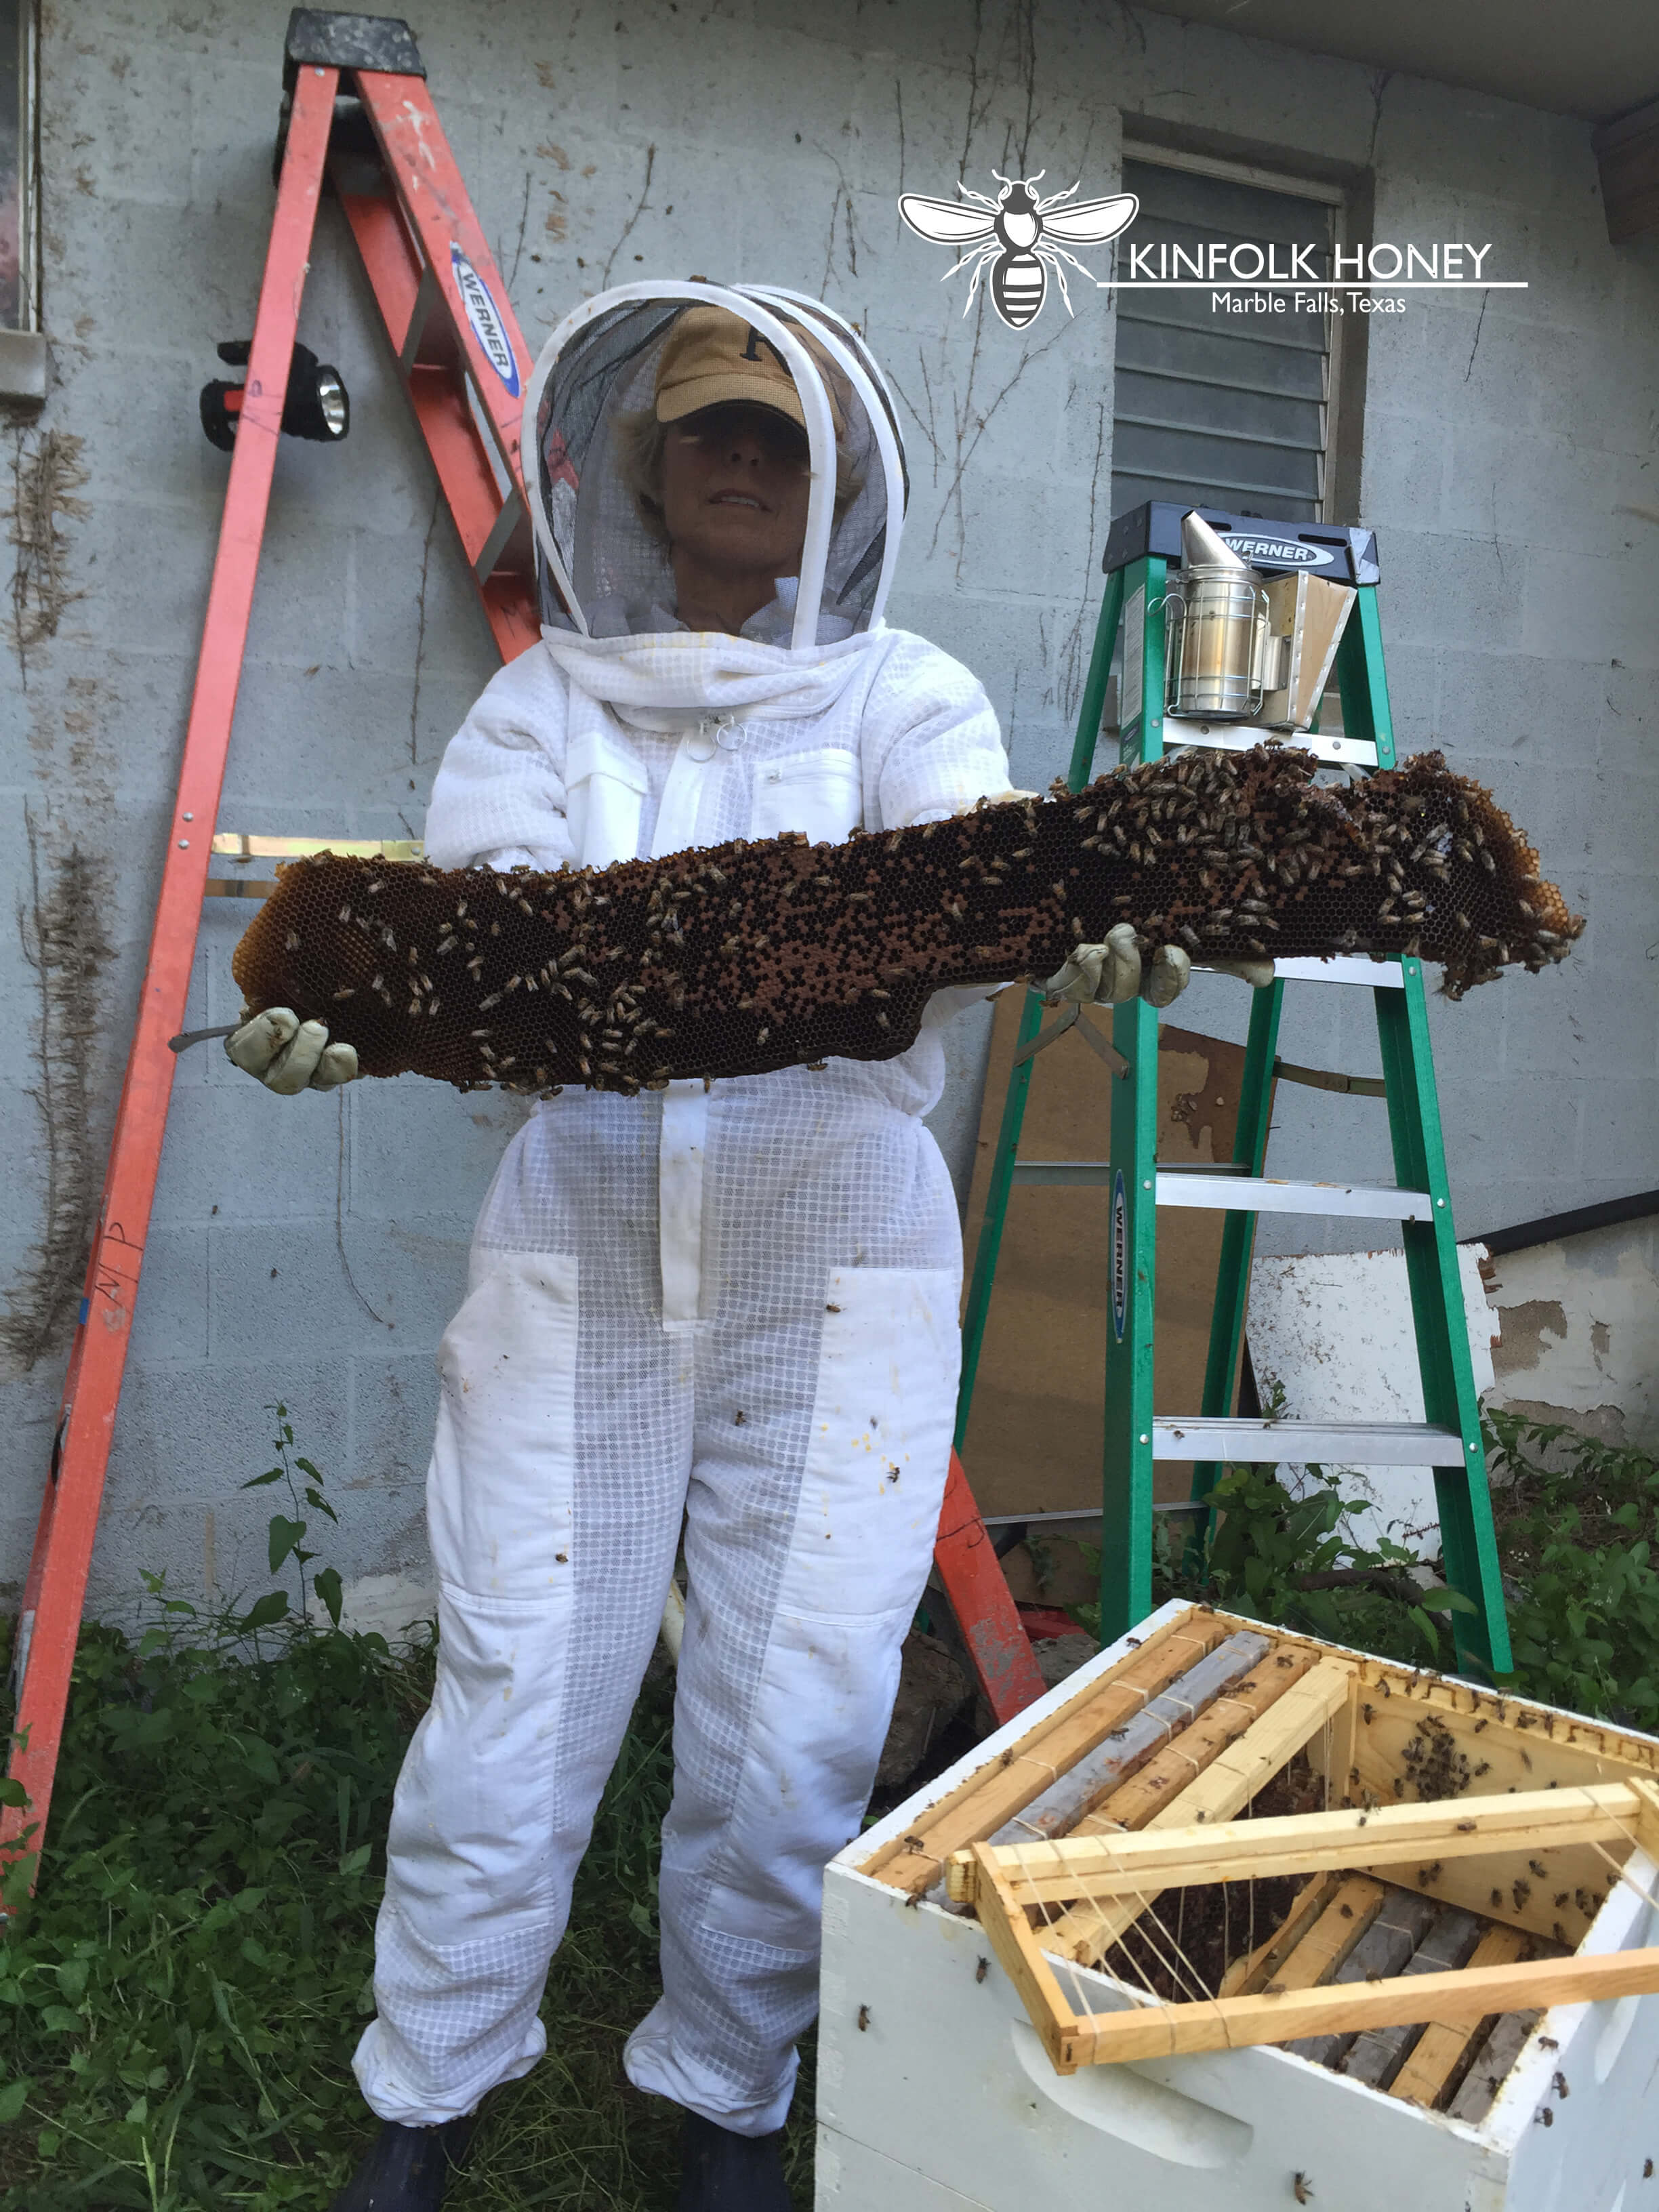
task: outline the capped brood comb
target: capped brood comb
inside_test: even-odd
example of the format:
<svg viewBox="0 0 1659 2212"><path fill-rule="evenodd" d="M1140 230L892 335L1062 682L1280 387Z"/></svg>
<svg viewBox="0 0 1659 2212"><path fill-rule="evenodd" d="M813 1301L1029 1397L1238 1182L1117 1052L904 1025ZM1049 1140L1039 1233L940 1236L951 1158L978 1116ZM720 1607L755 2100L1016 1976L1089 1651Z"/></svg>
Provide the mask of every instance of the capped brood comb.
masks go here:
<svg viewBox="0 0 1659 2212"><path fill-rule="evenodd" d="M1073 946L1130 921L1145 954L1168 944L1204 958L1413 953L1442 967L1452 997L1517 963L1534 972L1563 957L1584 926L1538 872L1538 857L1484 788L1451 773L1437 752L1348 786L1319 786L1307 753L1273 744L1237 755L1194 750L1105 776L1081 793L987 805L952 820L811 847L799 834L556 873L454 871L323 855L291 865L237 947L233 969L251 1011L286 1005L356 1047L362 1072L540 1091L569 1083L630 1092L684 1077L750 1074L838 1056L880 1060L910 1044L936 989L1049 975Z"/></svg>

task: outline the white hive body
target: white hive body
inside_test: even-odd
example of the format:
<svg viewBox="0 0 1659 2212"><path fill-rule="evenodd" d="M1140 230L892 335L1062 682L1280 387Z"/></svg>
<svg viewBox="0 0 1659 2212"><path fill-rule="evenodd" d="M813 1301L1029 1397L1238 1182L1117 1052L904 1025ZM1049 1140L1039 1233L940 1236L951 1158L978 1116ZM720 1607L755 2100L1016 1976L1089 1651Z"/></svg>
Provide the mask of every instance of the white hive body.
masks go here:
<svg viewBox="0 0 1659 2212"><path fill-rule="evenodd" d="M1642 1795L1659 1775L1658 1741L1177 1602L1166 1606L847 1848L826 1874L818 2095L817 2212L1026 2212L1037 2202L1097 2203L1168 2212L1277 2212L1295 2201L1366 2212L1633 2212L1655 2152L1649 2086L1659 2061L1659 1996L1513 2011L1474 2026L1403 2027L1056 2070L1024 1988L1003 1966L989 1913L941 1901L979 1855L1037 1860L1056 1834L1185 1836L1195 1799L1239 1834L1239 1811L1279 1812L1259 1772L1302 1740L1273 1781L1314 1803L1309 1825L1331 1824L1320 1804L1408 1808L1410 1817L1500 1822L1509 1792L1558 1786L1552 1808L1585 1785ZM1594 1974L1659 1942L1654 1859L1638 1844L1612 1847L1622 1878L1590 1847L1530 1838L1518 1851L1303 1875L1283 1883L1229 1881L1231 1924L1206 1919L1202 1887L1124 1903L1163 1922L1159 1942L1134 1948L1135 1920L1097 1966L1074 1962L1080 1908L1032 1931L1068 2007L1118 2021L1212 2012L1206 1923L1233 1961L1215 1987L1237 2008L1244 1992L1342 1984L1367 2002L1379 1977L1486 1970L1504 1960ZM1307 1959L1324 1943L1335 1970L1316 1976ZM1176 1988L1173 2003L1147 2002L1161 1978ZM1262 1681L1282 1662L1290 1687Z"/></svg>

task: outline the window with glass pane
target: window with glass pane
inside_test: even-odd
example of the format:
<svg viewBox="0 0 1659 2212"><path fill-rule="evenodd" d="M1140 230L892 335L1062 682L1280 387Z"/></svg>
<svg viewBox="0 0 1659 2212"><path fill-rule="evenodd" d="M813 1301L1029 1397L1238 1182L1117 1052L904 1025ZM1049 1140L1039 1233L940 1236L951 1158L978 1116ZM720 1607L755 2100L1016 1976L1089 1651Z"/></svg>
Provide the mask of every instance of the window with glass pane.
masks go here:
<svg viewBox="0 0 1659 2212"><path fill-rule="evenodd" d="M1112 513L1121 514L1151 499L1199 504L1289 520L1316 520L1323 515L1329 390L1329 334L1323 313L1295 311L1295 292L1280 292L1284 312L1231 313L1206 285L1196 289L1121 290L1118 295ZM1323 201L1132 158L1123 166L1123 189L1137 193L1141 207L1131 234L1135 246L1178 245L1188 256L1212 240L1279 247L1279 266L1289 266L1288 247L1313 245L1320 283L1329 282L1334 209Z"/></svg>
<svg viewBox="0 0 1659 2212"><path fill-rule="evenodd" d="M23 135L21 31L19 0L0 0L0 326L16 329L24 306L21 264L22 224L21 192Z"/></svg>

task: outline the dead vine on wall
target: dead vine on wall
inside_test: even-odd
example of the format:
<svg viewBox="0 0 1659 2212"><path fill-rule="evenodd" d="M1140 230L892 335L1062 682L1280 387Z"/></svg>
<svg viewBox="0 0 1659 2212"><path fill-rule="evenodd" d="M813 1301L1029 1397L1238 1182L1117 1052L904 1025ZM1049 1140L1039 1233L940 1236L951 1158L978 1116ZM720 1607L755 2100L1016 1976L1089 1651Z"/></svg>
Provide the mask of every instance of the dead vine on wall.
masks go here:
<svg viewBox="0 0 1659 2212"><path fill-rule="evenodd" d="M9 537L15 556L8 629L26 688L29 651L57 635L65 609L82 595L68 581L68 543L63 520L86 514L86 503L76 495L88 478L81 458L83 439L54 428L33 437L22 429L14 433L13 490Z"/></svg>
<svg viewBox="0 0 1659 2212"><path fill-rule="evenodd" d="M45 1156L45 1187L41 1230L27 1270L8 1292L0 1322L0 1345L27 1370L57 1341L79 1297L98 1197L99 1173L90 1116L94 1042L99 1029L99 978L112 951L103 937L97 917L109 894L107 866L74 846L44 862L34 823L25 810L29 863L28 899L17 908L23 954L38 985L35 1054L39 1079L30 1091L39 1115Z"/></svg>

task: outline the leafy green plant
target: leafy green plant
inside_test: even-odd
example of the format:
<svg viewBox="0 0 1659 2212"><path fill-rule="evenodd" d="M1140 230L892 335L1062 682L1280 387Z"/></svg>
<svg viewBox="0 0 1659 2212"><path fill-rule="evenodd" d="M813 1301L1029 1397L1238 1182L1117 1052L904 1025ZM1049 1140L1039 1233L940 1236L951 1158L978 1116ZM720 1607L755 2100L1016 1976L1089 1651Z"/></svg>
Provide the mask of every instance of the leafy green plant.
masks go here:
<svg viewBox="0 0 1659 2212"><path fill-rule="evenodd" d="M305 1568L319 1554L303 1547L308 1523L298 1517L302 1480L306 1505L337 1522L336 1510L324 1495L324 1478L309 1458L294 1452L294 1433L286 1407L280 1403L266 1409L274 1415L277 1432L272 1443L278 1465L243 1484L244 1490L284 1483L295 1511L292 1517L277 1512L268 1525L269 1571L276 1575L289 1557L295 1560L300 1593L300 1614L309 1613ZM311 1589L324 1604L335 1627L340 1625L343 1602L342 1582L337 1569L325 1566L311 1578ZM288 1609L284 1594L275 1590L259 1600L240 1625L250 1632L282 1618Z"/></svg>
<svg viewBox="0 0 1659 2212"><path fill-rule="evenodd" d="M1650 1729L1659 1727L1659 1574L1652 1559L1659 1513L1659 1460L1638 1449L1612 1445L1559 1424L1544 1424L1493 1411L1487 1420L1488 1458L1499 1481L1494 1497L1500 1553L1513 1593L1510 1615L1516 1686L1545 1700Z"/></svg>
<svg viewBox="0 0 1659 2212"><path fill-rule="evenodd" d="M1195 1583L1236 1611L1395 1656L1437 1665L1449 1655L1443 1628L1432 1616L1474 1609L1460 1593L1420 1581L1417 1554L1386 1534L1369 1547L1358 1540L1354 1522L1368 1501L1343 1496L1340 1477L1310 1465L1301 1494L1293 1496L1270 1468L1227 1467L1208 1497L1212 1525L1197 1540L1173 1528L1159 1534L1164 1595L1187 1594Z"/></svg>
<svg viewBox="0 0 1659 2212"><path fill-rule="evenodd" d="M1242 1614L1416 1663L1442 1664L1450 1656L1444 1615L1473 1607L1461 1594L1422 1581L1416 1553L1387 1535L1368 1547L1356 1534L1356 1516L1367 1510L1368 1500L1344 1496L1340 1477L1311 1465L1300 1494L1293 1494L1269 1466L1228 1466L1202 1502L1211 1510L1206 1516L1158 1516L1154 1527L1153 1582L1156 1602L1176 1597L1211 1601ZM1076 1618L1095 1632L1098 1607L1075 1607Z"/></svg>
<svg viewBox="0 0 1659 2212"><path fill-rule="evenodd" d="M1650 1729L1659 1727L1659 1461L1639 1449L1610 1444L1559 1424L1540 1424L1494 1410L1484 1430L1515 1665L1502 1682L1530 1698ZM1159 1516L1154 1534L1154 1595L1210 1600L1243 1614L1414 1663L1453 1664L1449 1615L1474 1610L1462 1594L1423 1582L1422 1565L1407 1547L1386 1536L1368 1546L1356 1536L1354 1518L1367 1501L1342 1497L1340 1478L1312 1466L1302 1492L1294 1497L1270 1468L1228 1467L1206 1499L1212 1513L1196 1533L1185 1516ZM1094 1633L1099 1608L1076 1607L1075 1616Z"/></svg>
<svg viewBox="0 0 1659 2212"><path fill-rule="evenodd" d="M158 1618L135 1640L94 1624L82 1632L41 1886L0 1954L0 2036L14 2124L0 2139L1 2203L40 2212L85 2204L173 2212L213 2202L289 2203L277 2179L298 2156L332 2156L343 2128L354 2124L341 2030L360 2021L377 1880L373 1864L399 1749L418 1708L423 1655L393 1656L380 1638L312 1632L296 1623L255 1649L231 1612L203 1620L160 1593L150 1594Z"/></svg>

